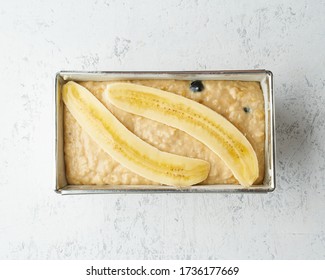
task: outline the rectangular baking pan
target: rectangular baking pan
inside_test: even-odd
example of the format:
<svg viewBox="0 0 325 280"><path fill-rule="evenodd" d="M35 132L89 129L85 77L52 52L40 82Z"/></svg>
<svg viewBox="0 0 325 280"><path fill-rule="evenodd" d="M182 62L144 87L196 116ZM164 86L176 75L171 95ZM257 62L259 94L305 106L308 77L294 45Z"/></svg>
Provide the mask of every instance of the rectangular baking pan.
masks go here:
<svg viewBox="0 0 325 280"><path fill-rule="evenodd" d="M55 125L56 145L55 150L56 170L55 191L60 194L93 194L116 193L125 193L178 192L186 193L225 192L230 192L234 193L243 192L252 192L257 193L273 191L276 187L275 168L275 133L274 110L273 75L271 71L265 70L229 70L225 71L181 71L137 72L91 72L61 71L56 74L55 87ZM61 89L63 84L70 80L77 81L95 81L124 80L145 79L165 79L188 80L226 80L255 81L260 82L264 97L265 117L265 174L263 184L253 186L248 188L240 185L200 185L182 189L169 186L153 185L68 185L65 174L63 132L63 103L61 99Z"/></svg>

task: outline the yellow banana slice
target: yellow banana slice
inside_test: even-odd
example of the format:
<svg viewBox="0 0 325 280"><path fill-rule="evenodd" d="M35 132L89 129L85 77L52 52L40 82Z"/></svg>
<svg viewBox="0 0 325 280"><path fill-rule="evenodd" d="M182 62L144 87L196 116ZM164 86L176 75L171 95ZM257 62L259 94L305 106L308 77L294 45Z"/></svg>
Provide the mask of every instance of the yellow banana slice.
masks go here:
<svg viewBox="0 0 325 280"><path fill-rule="evenodd" d="M117 107L131 113L146 117L181 130L196 138L207 146L222 159L242 186L251 186L258 177L258 163L256 153L247 139L234 125L222 116L209 108L201 104L182 96L154 88L128 83L114 83L107 86L107 95L110 102Z"/></svg>
<svg viewBox="0 0 325 280"><path fill-rule="evenodd" d="M207 178L210 169L210 165L207 161L185 157L163 152L145 142L131 132L87 89L74 82L71 81L63 86L62 93L63 101L69 110L80 125L99 146L117 161L124 166L134 172L150 180L163 184L177 186L188 186L199 183Z"/></svg>

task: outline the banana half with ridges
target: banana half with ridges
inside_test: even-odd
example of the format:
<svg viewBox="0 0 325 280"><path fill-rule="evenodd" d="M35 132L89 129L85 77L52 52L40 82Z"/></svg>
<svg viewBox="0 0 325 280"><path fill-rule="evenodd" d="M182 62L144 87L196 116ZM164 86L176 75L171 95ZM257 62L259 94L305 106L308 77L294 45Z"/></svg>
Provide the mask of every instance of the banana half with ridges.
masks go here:
<svg viewBox="0 0 325 280"><path fill-rule="evenodd" d="M131 132L87 89L74 82L71 81L63 86L62 93L63 102L79 124L100 147L119 163L134 172L150 180L163 184L177 186L188 186L199 183L207 178L210 169L210 165L207 161L177 155L161 151L145 142Z"/></svg>
<svg viewBox="0 0 325 280"><path fill-rule="evenodd" d="M209 108L199 103L179 95L154 88L128 83L115 83L108 85L106 93L110 102L117 107L128 112L154 120L179 129L187 133L202 142L221 158L232 172L241 185L246 186L251 186L258 177L259 170L257 157L255 152L248 140L234 125L222 116Z"/></svg>

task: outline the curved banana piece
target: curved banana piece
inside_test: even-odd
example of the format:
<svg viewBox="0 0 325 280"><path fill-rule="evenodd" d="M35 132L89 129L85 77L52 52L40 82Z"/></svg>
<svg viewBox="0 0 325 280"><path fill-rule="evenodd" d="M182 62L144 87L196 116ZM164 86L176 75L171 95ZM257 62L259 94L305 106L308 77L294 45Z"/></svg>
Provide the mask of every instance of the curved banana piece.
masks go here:
<svg viewBox="0 0 325 280"><path fill-rule="evenodd" d="M118 162L135 173L153 181L168 185L179 186L188 186L199 183L207 178L210 169L210 165L207 161L180 156L161 151L145 142L131 132L87 89L76 83L71 81L63 86L62 93L63 101L69 110L80 125L98 145Z"/></svg>
<svg viewBox="0 0 325 280"><path fill-rule="evenodd" d="M222 116L211 109L199 103L179 95L154 88L139 85L130 83L114 83L107 86L106 92L110 102L117 107L131 113L146 117L151 119L179 129L187 133L202 142L221 158L232 172L241 185L246 186L251 186L258 177L258 163L256 153L247 139L234 125Z"/></svg>

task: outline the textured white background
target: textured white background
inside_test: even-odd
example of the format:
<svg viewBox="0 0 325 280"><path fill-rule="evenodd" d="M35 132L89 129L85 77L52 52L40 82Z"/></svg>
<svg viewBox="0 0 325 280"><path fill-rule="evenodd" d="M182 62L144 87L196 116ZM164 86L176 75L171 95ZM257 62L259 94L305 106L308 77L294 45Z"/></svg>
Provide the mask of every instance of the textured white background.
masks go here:
<svg viewBox="0 0 325 280"><path fill-rule="evenodd" d="M325 1L172 1L100 1L35 0L31 1L2 0L0 4L0 244L0 259L89 259L93 258L140 259L197 259L201 258L278 259L325 258L325 50ZM277 138L277 190L270 194L142 194L75 196L61 196L54 193L54 75L59 70L163 70L249 69L264 68L274 71L275 79Z"/></svg>

